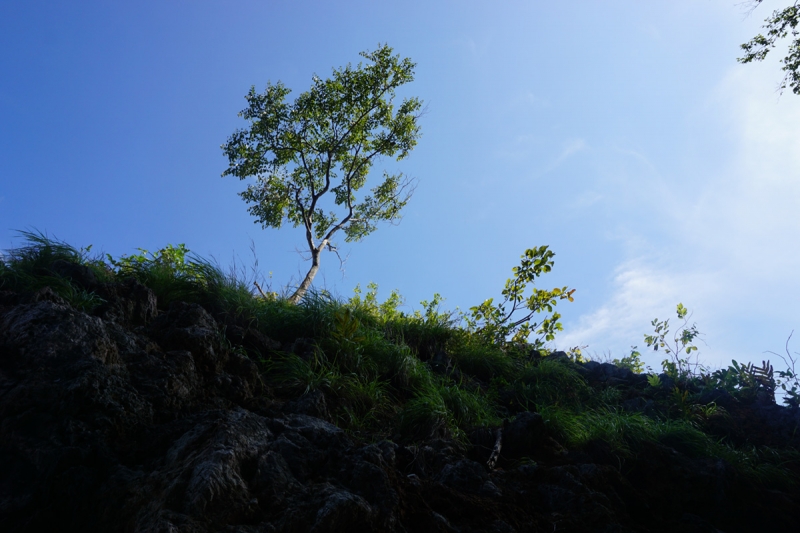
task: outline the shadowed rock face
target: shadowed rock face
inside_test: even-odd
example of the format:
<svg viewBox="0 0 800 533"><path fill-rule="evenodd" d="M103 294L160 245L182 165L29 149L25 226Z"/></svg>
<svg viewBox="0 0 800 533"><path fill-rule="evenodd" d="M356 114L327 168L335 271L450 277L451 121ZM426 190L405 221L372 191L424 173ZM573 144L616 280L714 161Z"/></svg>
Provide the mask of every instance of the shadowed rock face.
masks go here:
<svg viewBox="0 0 800 533"><path fill-rule="evenodd" d="M497 434L492 430L475 430L471 447L444 439L404 446L389 441L357 442L327 420L325 397L319 393L285 402L270 398L253 361L225 347L216 320L199 305L177 303L158 316L153 292L132 281L100 288L106 302L91 316L74 309L47 288L33 295L0 293L0 531L168 532L240 531L244 532L471 531L515 532L536 531L793 531L800 516L800 501L796 493L756 490L722 461L692 459L665 445L645 444L634 458L621 463L603 442L592 443L579 453L569 452L547 435L541 415L524 412L503 429L503 450L496 471L485 467ZM253 329L231 327L236 343L261 354L281 346ZM602 366L587 368L597 379L637 380L634 376ZM87 284L96 282L77 270Z"/></svg>

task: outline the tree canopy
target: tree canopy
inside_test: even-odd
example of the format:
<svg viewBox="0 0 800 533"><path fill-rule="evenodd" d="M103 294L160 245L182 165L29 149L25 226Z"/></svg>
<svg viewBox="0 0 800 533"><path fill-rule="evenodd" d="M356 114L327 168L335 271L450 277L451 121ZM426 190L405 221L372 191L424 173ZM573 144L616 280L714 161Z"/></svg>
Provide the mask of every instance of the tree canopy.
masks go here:
<svg viewBox="0 0 800 533"><path fill-rule="evenodd" d="M782 70L786 73L779 86L779 90L783 91L788 85L794 93L800 95L800 31L797 26L800 21L800 0L797 0L790 6L782 10L775 10L770 17L766 19L763 28L767 30L766 35L760 34L741 46L746 54L737 60L742 63L747 63L764 60L768 54L776 45L780 41L784 40L791 34L792 38L785 56L780 60L783 64ZM763 0L754 0L756 7Z"/></svg>
<svg viewBox="0 0 800 533"><path fill-rule="evenodd" d="M256 179L240 195L250 206L248 210L262 226L280 228L285 220L303 228L312 263L310 270L289 300L298 302L308 289L320 266L320 254L324 249L335 250L331 239L339 230L344 234L346 242L358 241L375 230L377 221L396 222L414 190L414 182L400 173L383 172L383 180L365 195L358 196L374 163L384 155L400 160L406 157L416 144L420 134L418 123L423 102L416 98L404 99L395 110L395 89L413 80L415 64L408 58L400 59L387 44L374 51L360 53L370 64L335 68L331 78L323 80L314 74L311 88L297 97L292 104L285 100L291 91L281 83L269 83L263 93L258 93L253 86L246 98L249 106L238 114L250 123L248 128L237 130L222 147L230 166L222 175Z"/></svg>

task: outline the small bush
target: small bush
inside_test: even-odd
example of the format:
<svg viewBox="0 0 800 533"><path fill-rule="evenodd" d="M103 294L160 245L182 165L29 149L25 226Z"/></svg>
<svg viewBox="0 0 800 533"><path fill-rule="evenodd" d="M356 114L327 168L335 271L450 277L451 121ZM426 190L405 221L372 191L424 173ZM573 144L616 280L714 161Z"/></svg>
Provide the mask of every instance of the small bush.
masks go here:
<svg viewBox="0 0 800 533"><path fill-rule="evenodd" d="M421 359L428 360L438 352L444 350L457 331L455 327L457 320L452 312L441 312L439 308L443 298L436 293L431 301L422 301L423 312L417 311L412 315L392 313L387 318L384 325L388 337L395 341L405 344L412 348Z"/></svg>

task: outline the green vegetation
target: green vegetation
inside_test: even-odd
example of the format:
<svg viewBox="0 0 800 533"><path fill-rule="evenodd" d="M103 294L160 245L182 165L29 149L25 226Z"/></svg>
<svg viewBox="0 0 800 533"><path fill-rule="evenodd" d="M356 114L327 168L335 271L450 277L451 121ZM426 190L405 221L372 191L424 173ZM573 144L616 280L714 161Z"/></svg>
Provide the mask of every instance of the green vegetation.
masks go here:
<svg viewBox="0 0 800 533"><path fill-rule="evenodd" d="M643 442L665 445L689 456L723 459L757 483L791 483L800 464L798 453L793 449L758 446L720 430L729 414L712 402L702 403L704 393L722 390L744 405L765 397L773 401L776 386L787 392L784 402L797 408L797 383L794 370L775 373L766 361L760 366L737 364L712 372L685 358L697 351L692 342L700 333L687 321L688 311L680 304L676 311L683 324L671 337L668 321L653 320L654 334L644 336L647 346L667 352L662 375L640 376L636 386L589 379L589 367L577 353L549 352L543 343L561 328L553 308L559 299L571 299L572 290L535 290L528 300L520 297L524 288L552 266L552 253L544 247L527 251L504 291L505 303L495 308L489 299L466 315L440 310L442 298L438 295L411 314L399 310L403 298L395 291L381 303L375 284L345 300L323 292L308 291L296 306L274 292L253 291L253 281L221 270L219 266L190 254L183 244L121 258L89 256L90 247L79 250L41 234L23 232L27 245L7 252L0 258L0 290L27 295L48 286L76 309L91 314L103 304L102 287L134 278L152 289L163 312L176 300L202 304L218 321L223 338L228 326L250 327L281 343L282 348L260 353L226 341L226 346L258 362L267 391L278 401L296 400L310 394L323 394L333 422L360 439L388 438L410 442L445 436L465 442L471 429L496 426L528 409L542 414L549 436L570 450L581 450L601 440L621 462L634 458ZM641 371L640 353L635 351L618 367ZM509 318L523 303L528 312L522 320ZM647 409L631 409L631 401L649 405ZM530 324L538 313L546 317ZM538 337L531 341L519 332Z"/></svg>

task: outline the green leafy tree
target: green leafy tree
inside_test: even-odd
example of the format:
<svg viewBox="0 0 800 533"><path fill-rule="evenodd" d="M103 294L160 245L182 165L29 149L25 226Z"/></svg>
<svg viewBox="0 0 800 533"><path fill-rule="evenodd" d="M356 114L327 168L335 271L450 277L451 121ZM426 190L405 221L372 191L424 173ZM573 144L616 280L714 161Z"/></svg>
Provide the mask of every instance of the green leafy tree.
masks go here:
<svg viewBox="0 0 800 533"><path fill-rule="evenodd" d="M766 24L762 27L766 30L766 35L760 34L741 46L746 54L737 60L742 63L747 63L764 60L770 51L775 47L777 42L784 40L791 34L791 41L786 54L781 61L783 65L782 70L786 73L779 86L781 92L789 86L795 94L800 95L800 30L797 26L800 22L800 0L799 0L784 9L774 11L770 17L765 20ZM753 0L755 8L763 0Z"/></svg>
<svg viewBox="0 0 800 533"><path fill-rule="evenodd" d="M370 64L333 69L333 76L325 81L314 75L312 86L292 103L285 101L290 92L282 83L268 84L264 93L257 93L254 86L246 97L249 106L239 114L250 123L249 128L236 131L222 147L230 166L222 175L256 179L240 196L250 205L249 211L263 227L279 228L286 221L303 228L311 260L309 271L289 300L296 304L309 288L319 268L322 250L336 251L332 239L337 232L343 232L346 242L358 241L376 229L377 221L398 222L401 211L413 193L414 182L402 175L384 172L383 181L359 198L356 193L365 185L368 173L379 158L390 155L400 161L414 148L420 135L418 123L423 103L416 98L405 99L395 108L395 89L413 80L415 63L391 54L393 49L385 44L374 51L360 53Z"/></svg>

